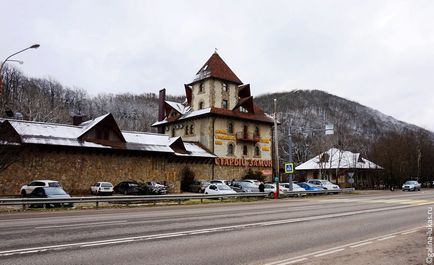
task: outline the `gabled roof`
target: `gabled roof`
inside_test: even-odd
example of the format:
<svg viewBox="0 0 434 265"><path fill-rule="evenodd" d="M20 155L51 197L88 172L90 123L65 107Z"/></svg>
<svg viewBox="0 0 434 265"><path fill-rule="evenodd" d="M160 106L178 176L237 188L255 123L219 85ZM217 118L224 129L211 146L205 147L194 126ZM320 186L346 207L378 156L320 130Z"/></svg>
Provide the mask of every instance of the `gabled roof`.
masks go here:
<svg viewBox="0 0 434 265"><path fill-rule="evenodd" d="M360 153L355 153L348 151L344 151L336 148L332 148L327 151L315 157L300 165L295 168L296 170L300 170L339 169L383 169L382 167L362 157L361 157Z"/></svg>
<svg viewBox="0 0 434 265"><path fill-rule="evenodd" d="M186 106L181 103L170 101L165 101L166 105L166 113L169 113L170 109L172 109L176 111L177 112L182 115L187 113L191 108L190 106Z"/></svg>
<svg viewBox="0 0 434 265"><path fill-rule="evenodd" d="M36 122L21 120L4 120L0 119L0 124L10 124L9 132L15 131L20 138L22 144L30 144L75 147L115 149L119 149L115 146L110 146L84 140L79 138L84 134L112 115L103 115L91 121L85 122L77 126L72 125L48 123ZM167 135L142 132L138 132L120 131L122 137L126 142L122 150L140 151L166 153L179 156L215 158L216 156L200 147L193 144L185 145L179 137L172 138ZM174 150L171 146L176 147Z"/></svg>
<svg viewBox="0 0 434 265"><path fill-rule="evenodd" d="M91 130L96 127L100 124L104 123L109 124L112 130L118 135L119 139L123 142L125 142L125 140L114 118L110 112L106 114L89 121L85 122L79 125L83 126L83 133L77 138L81 139L84 136Z"/></svg>
<svg viewBox="0 0 434 265"><path fill-rule="evenodd" d="M229 67L218 54L216 51L200 69L197 73L190 85L210 77L215 78L234 83L238 85L242 85L242 82Z"/></svg>

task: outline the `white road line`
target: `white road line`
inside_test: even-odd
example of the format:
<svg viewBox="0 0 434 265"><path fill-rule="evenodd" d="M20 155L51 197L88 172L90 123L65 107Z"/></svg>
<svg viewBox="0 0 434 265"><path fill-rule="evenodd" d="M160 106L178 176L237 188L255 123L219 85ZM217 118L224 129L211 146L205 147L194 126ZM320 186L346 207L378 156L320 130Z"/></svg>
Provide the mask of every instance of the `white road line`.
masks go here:
<svg viewBox="0 0 434 265"><path fill-rule="evenodd" d="M301 255L299 256L286 259L272 262L264 264L265 265L283 265L294 260L302 258L314 256L318 254L322 254L323 253L332 251L337 249L344 248L351 246L355 244L360 244L365 242L372 241L384 238L395 236L406 232L415 230L417 231L421 229L421 228L425 228L425 226L421 226L421 227L414 228L397 232L384 235L364 240L355 242L323 250L317 251L312 253Z"/></svg>
<svg viewBox="0 0 434 265"><path fill-rule="evenodd" d="M107 242L134 240L150 240L154 239L175 237L188 234L207 231L210 233L214 232L229 231L235 229L244 229L252 227L269 226L279 224L286 224L299 222L332 218L337 217L350 216L367 213L382 212L386 210L392 210L416 207L412 205L405 205L401 206L397 206L371 209L340 213L330 214L318 216L313 216L302 218L289 219L283 220L253 223L214 228L212 229L207 229L193 230L174 233L170 233L123 238L106 240L85 242L66 244L29 248L13 250L0 251L0 256L11 253L18 254L24 251L43 250L53 250L57 248L64 248L79 247L85 245L90 245L101 244ZM365 242L363 240L359 243Z"/></svg>
<svg viewBox="0 0 434 265"><path fill-rule="evenodd" d="M377 241L381 241L389 239L396 237L397 236L393 235L391 236L385 237L378 239L377 240Z"/></svg>
<svg viewBox="0 0 434 265"><path fill-rule="evenodd" d="M417 232L419 230L412 230L414 231L409 231L401 233L401 235L405 235Z"/></svg>
<svg viewBox="0 0 434 265"><path fill-rule="evenodd" d="M331 251L316 255L313 257L319 257L331 254L345 250L345 248L341 248L339 249L338 249Z"/></svg>
<svg viewBox="0 0 434 265"><path fill-rule="evenodd" d="M283 265L287 265L296 263L301 262L307 260L307 258L302 258L300 259L294 260L286 263Z"/></svg>
<svg viewBox="0 0 434 265"><path fill-rule="evenodd" d="M35 229L42 229L59 228L74 227L87 226L91 225L92 226L102 225L113 224L127 223L127 220L122 220L120 221L115 221L101 222L83 223L75 224L61 225L43 226L35 227Z"/></svg>
<svg viewBox="0 0 434 265"><path fill-rule="evenodd" d="M354 248L366 245L373 243L373 241L369 241L367 242L366 242L355 245L350 246L350 248Z"/></svg>

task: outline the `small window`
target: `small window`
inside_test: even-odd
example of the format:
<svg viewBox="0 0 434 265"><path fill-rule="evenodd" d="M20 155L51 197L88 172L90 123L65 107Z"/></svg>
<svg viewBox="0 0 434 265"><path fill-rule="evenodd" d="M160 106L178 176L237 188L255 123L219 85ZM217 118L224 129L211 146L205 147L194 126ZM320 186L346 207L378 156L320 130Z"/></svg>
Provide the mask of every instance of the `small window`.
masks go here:
<svg viewBox="0 0 434 265"><path fill-rule="evenodd" d="M260 136L260 131L259 127L256 126L255 129L255 136Z"/></svg>
<svg viewBox="0 0 434 265"><path fill-rule="evenodd" d="M222 85L224 93L225 92L229 91L228 90L228 84L227 83L223 83Z"/></svg>
<svg viewBox="0 0 434 265"><path fill-rule="evenodd" d="M228 143L228 150L227 151L228 155L233 155L234 153L234 146L231 142L229 145Z"/></svg>
<svg viewBox="0 0 434 265"><path fill-rule="evenodd" d="M239 110L241 111L239 112L248 113L248 110L245 108L241 106L240 106Z"/></svg>
<svg viewBox="0 0 434 265"><path fill-rule="evenodd" d="M246 155L247 157L248 153L248 149L247 145L244 145L243 148L243 155Z"/></svg>
<svg viewBox="0 0 434 265"><path fill-rule="evenodd" d="M255 155L256 157L260 157L260 150L259 146L255 146Z"/></svg>
<svg viewBox="0 0 434 265"><path fill-rule="evenodd" d="M233 129L233 123L229 123L228 126L228 133L231 133L232 134L234 130Z"/></svg>
<svg viewBox="0 0 434 265"><path fill-rule="evenodd" d="M201 83L199 85L199 93L203 93L204 91L204 85L205 84Z"/></svg>
<svg viewBox="0 0 434 265"><path fill-rule="evenodd" d="M223 100L222 104L224 109L228 109L228 100Z"/></svg>
<svg viewBox="0 0 434 265"><path fill-rule="evenodd" d="M172 131L172 137L175 137L175 128L173 126Z"/></svg>
<svg viewBox="0 0 434 265"><path fill-rule="evenodd" d="M188 135L189 134L189 130L188 126L185 126L185 135Z"/></svg>
<svg viewBox="0 0 434 265"><path fill-rule="evenodd" d="M190 125L190 134L192 134L193 136L194 132L194 125L192 125L194 124Z"/></svg>
<svg viewBox="0 0 434 265"><path fill-rule="evenodd" d="M199 109L203 109L204 107L204 103L202 100L199 104Z"/></svg>

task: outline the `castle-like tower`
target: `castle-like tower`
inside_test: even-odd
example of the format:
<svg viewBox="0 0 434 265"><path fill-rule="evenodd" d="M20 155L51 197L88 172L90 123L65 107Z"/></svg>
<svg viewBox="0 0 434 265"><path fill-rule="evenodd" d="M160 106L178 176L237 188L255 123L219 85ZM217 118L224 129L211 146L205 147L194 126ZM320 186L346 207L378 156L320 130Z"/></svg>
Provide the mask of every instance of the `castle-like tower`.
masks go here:
<svg viewBox="0 0 434 265"><path fill-rule="evenodd" d="M160 91L159 117L157 122L153 124L159 131L173 137L180 136L183 140L198 143L216 156L212 178L237 179L245 175L248 169L255 171L261 171L266 174L271 174L272 131L273 119L257 106L254 103L249 84L244 84L235 74L216 52L215 52L199 70L191 83L185 85L186 101L182 103L174 102L165 100L165 90ZM201 176L206 179L210 176Z"/></svg>

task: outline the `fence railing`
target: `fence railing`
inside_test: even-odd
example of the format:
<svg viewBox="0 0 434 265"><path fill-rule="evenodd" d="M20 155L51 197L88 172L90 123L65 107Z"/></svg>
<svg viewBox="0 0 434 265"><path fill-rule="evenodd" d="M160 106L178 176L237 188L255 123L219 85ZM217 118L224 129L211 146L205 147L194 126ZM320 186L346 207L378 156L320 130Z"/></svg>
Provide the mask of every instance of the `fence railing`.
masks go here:
<svg viewBox="0 0 434 265"><path fill-rule="evenodd" d="M261 198L270 197L271 193L269 192L259 192L255 193L220 194L181 194L159 195L139 195L117 196L92 196L82 197L60 198L29 198L25 197L21 198L0 198L0 206L5 206L22 205L24 209L30 205L38 205L63 204L95 203L97 208L101 202L116 203L154 203L166 201L175 201L181 205L182 201L193 200L200 200L201 202L205 199L220 199L220 200L228 198L245 198L254 197ZM348 192L354 191L354 189L343 189L339 190L331 190L309 191L295 191L280 193L281 197L300 196L311 194L324 194Z"/></svg>

